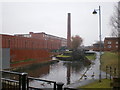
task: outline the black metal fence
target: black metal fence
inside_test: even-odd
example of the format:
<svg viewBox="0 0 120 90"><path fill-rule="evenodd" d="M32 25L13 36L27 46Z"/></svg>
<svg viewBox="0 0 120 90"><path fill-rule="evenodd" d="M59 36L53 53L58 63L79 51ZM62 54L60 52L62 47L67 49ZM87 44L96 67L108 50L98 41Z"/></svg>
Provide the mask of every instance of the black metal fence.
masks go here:
<svg viewBox="0 0 120 90"><path fill-rule="evenodd" d="M5 70L1 71L2 73L2 79L1 77L2 85L2 90L42 90L46 89L46 87L42 88L41 89L41 85L45 86L43 85L48 84L52 86L52 87L49 88L53 90L54 90L58 89L56 90L62 90L64 84L62 83L57 83L54 81L45 80L37 78L32 77L28 77L28 74L27 73L23 73L8 71L3 71ZM33 85L33 86L30 85L30 81L31 83L33 81L44 82L40 84L38 88L37 87Z"/></svg>
<svg viewBox="0 0 120 90"><path fill-rule="evenodd" d="M52 81L46 80L41 79L32 77L28 77L27 80L27 87L31 90L35 89L40 90L44 88L38 88L34 86L30 86L29 81L33 80L31 81L35 80L33 81L38 81L42 82L40 81L44 82L40 84L40 86L44 86L45 88L45 84L49 84L50 85L54 87L49 87L54 89L52 90L56 90L56 84L57 86L56 82ZM52 85L52 84L53 84L54 85Z"/></svg>
<svg viewBox="0 0 120 90"><path fill-rule="evenodd" d="M118 75L118 69L116 67L106 66L106 79L109 79L113 81L110 83L111 84L109 85L113 87L113 90L120 90L120 79ZM109 77L108 78L108 76L109 76Z"/></svg>
<svg viewBox="0 0 120 90"><path fill-rule="evenodd" d="M2 90L42 90L46 89L46 85L48 84L52 87L49 87L53 90L61 90L63 89L63 85L65 84L61 83L57 83L54 81L39 79L41 78L28 77L28 74L27 73L23 73L8 71L3 70L2 72L1 70L2 74L2 79L1 77L2 85ZM111 80L112 78L117 76L117 69L115 67L107 66L106 67L106 79L110 79ZM39 86L37 87L31 84L32 82L36 82L40 83L38 84ZM68 88L64 88L64 90L76 90L74 89Z"/></svg>
<svg viewBox="0 0 120 90"><path fill-rule="evenodd" d="M106 66L106 79L110 79L110 81L113 77L117 77L118 76L117 69L116 67Z"/></svg>
<svg viewBox="0 0 120 90"><path fill-rule="evenodd" d="M27 73L11 72L12 71L2 71L2 79L1 77L2 84L2 88L3 90L6 89L6 90L10 89L14 90L12 89L17 90L26 90L26 85L27 81L26 83L27 79Z"/></svg>

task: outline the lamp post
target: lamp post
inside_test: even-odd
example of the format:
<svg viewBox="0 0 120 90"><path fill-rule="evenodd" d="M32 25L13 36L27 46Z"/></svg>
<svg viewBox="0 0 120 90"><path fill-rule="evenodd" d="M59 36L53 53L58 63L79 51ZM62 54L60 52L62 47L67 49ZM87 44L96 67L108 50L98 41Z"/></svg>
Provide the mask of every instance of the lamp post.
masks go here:
<svg viewBox="0 0 120 90"><path fill-rule="evenodd" d="M102 52L101 48L102 50L101 43L101 8L100 5L98 9L94 9L93 14L97 14L97 11L99 11L99 39L100 43L99 48L100 59L99 57L100 63L100 65L99 70L100 68L99 77L99 82L101 82L101 50Z"/></svg>

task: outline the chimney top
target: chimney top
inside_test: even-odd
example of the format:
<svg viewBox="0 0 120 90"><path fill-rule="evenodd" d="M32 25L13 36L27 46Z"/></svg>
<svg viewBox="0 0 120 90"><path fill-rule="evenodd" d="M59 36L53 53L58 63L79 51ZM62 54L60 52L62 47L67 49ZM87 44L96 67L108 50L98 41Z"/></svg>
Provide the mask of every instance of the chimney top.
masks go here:
<svg viewBox="0 0 120 90"><path fill-rule="evenodd" d="M29 34L33 34L33 32L29 32Z"/></svg>

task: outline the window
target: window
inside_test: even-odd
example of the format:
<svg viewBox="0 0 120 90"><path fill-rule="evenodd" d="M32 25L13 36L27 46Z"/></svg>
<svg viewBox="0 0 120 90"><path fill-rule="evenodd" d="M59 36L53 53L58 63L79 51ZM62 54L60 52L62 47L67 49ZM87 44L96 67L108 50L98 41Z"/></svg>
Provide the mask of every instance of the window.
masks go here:
<svg viewBox="0 0 120 90"><path fill-rule="evenodd" d="M116 41L116 44L118 44L118 41Z"/></svg>
<svg viewBox="0 0 120 90"><path fill-rule="evenodd" d="M116 48L118 48L118 45L116 45Z"/></svg>
<svg viewBox="0 0 120 90"><path fill-rule="evenodd" d="M108 41L108 44L111 44L111 41Z"/></svg>
<svg viewBox="0 0 120 90"><path fill-rule="evenodd" d="M108 48L111 48L111 45L108 45Z"/></svg>

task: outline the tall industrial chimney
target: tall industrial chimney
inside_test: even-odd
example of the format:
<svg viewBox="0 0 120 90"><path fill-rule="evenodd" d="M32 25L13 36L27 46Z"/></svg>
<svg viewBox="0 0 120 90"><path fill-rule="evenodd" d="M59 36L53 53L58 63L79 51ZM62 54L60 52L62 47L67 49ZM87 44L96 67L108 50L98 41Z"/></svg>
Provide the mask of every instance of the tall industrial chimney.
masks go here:
<svg viewBox="0 0 120 90"><path fill-rule="evenodd" d="M68 13L67 24L67 48L69 48L70 50L71 46L71 13Z"/></svg>

